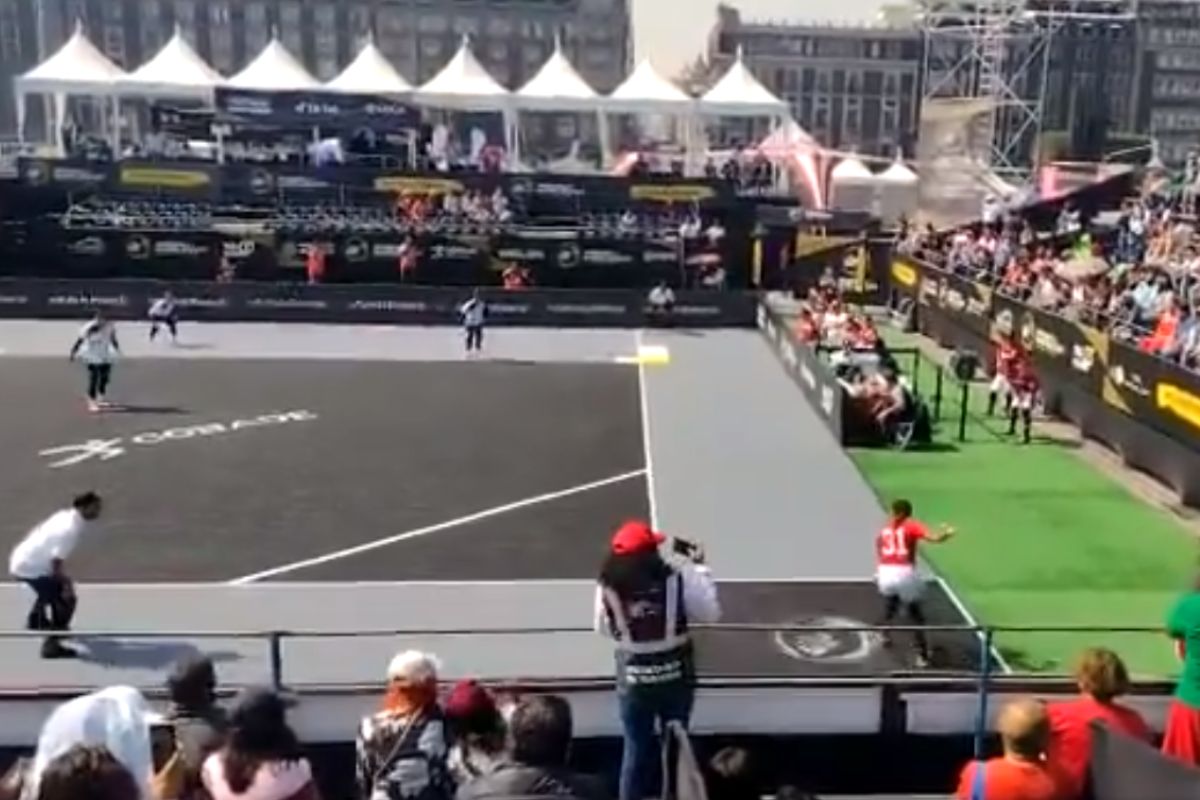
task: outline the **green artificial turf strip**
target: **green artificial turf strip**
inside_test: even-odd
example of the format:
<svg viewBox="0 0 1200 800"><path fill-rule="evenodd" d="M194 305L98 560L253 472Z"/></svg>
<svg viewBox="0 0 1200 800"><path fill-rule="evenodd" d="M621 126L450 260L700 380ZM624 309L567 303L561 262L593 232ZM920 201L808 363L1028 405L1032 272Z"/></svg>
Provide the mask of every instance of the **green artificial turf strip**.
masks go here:
<svg viewBox="0 0 1200 800"><path fill-rule="evenodd" d="M1199 549L1192 535L1166 513L1138 500L1123 487L1076 456L1064 445L1040 440L1026 447L1007 440L1000 420L983 420L984 392L976 386L966 443L956 443L958 403L946 400L937 439L940 446L930 451L858 450L851 455L883 500L904 496L912 500L918 516L929 523L950 522L961 534L947 545L926 547L924 554L984 625L1090 626L1160 626L1170 603L1192 577ZM1164 676L1178 670L1170 646L1160 634L1013 633L1001 634L998 645L1016 668L1062 672L1081 648L1090 644L1116 645L1135 674Z"/></svg>

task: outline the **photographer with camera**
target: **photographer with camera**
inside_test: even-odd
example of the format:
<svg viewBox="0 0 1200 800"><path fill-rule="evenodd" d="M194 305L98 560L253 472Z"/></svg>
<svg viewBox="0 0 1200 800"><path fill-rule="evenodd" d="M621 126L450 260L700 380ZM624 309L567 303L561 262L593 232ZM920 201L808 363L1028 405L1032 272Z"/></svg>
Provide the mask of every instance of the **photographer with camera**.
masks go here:
<svg viewBox="0 0 1200 800"><path fill-rule="evenodd" d="M656 732L656 723L666 732L667 723L677 722L686 728L691 715L695 684L694 660L688 628L690 622L711 623L719 620L720 610L716 587L699 545L680 539L673 539L670 562L658 552L666 537L642 521L628 521L619 528L612 539L611 552L602 567L597 586L595 606L595 630L615 640L617 686L624 737L624 749L620 780L620 800L640 800L654 792L654 772L662 763Z"/></svg>

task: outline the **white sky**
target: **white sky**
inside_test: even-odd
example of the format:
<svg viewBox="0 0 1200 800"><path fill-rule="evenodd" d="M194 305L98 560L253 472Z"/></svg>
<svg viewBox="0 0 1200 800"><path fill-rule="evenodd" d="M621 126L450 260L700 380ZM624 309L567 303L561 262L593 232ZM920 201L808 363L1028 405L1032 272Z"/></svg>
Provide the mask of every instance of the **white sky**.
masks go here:
<svg viewBox="0 0 1200 800"><path fill-rule="evenodd" d="M657 68L666 75L672 75L704 50L707 36L716 20L716 10L719 0L633 0L635 46L638 60L648 54ZM833 21L847 22L872 20L882 3L878 0L754 0L727 0L727 4L740 9L744 19L771 19L820 22Z"/></svg>

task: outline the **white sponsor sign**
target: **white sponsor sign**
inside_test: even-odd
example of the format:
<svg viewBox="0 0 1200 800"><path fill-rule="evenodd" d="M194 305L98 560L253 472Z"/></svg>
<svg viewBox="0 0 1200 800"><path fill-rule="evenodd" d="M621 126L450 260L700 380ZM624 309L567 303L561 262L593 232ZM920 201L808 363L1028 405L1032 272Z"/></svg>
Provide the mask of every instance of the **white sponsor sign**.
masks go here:
<svg viewBox="0 0 1200 800"><path fill-rule="evenodd" d="M52 460L48 466L53 469L71 466L91 460L107 461L125 455L130 447L154 446L173 441L224 435L255 428L316 420L318 414L305 410L262 414L254 417L223 422L214 422L139 433L127 438L99 439L41 450L38 454Z"/></svg>

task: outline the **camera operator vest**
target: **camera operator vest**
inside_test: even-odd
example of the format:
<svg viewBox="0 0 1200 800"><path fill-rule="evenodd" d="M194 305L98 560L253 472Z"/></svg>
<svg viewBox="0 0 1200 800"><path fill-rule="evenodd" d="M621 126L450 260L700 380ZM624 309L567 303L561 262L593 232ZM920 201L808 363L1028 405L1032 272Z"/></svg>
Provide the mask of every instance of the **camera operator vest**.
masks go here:
<svg viewBox="0 0 1200 800"><path fill-rule="evenodd" d="M610 628L615 633L618 667L617 677L619 688L650 687L691 680L693 676L692 652L683 597L683 582L679 573L673 573L658 585L642 588L623 597L607 586L602 588L603 601Z"/></svg>

